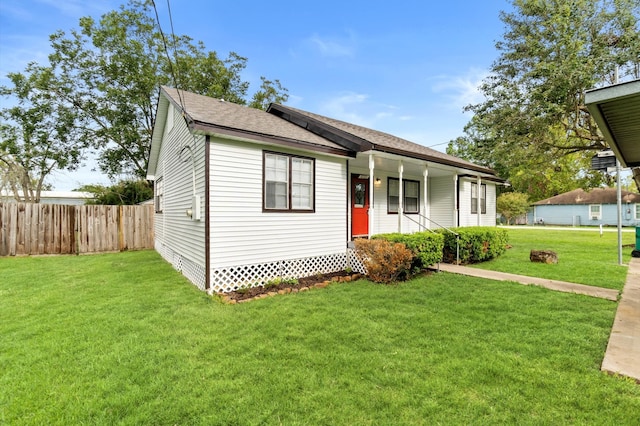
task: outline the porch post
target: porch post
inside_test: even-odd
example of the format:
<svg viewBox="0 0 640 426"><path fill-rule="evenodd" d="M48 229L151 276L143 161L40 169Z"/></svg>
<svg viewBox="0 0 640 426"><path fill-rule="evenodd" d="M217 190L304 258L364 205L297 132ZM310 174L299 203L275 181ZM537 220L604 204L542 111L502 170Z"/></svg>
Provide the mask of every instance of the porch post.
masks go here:
<svg viewBox="0 0 640 426"><path fill-rule="evenodd" d="M458 177L457 173L454 173L453 177L454 183L453 205L453 227L457 227L458 225Z"/></svg>
<svg viewBox="0 0 640 426"><path fill-rule="evenodd" d="M370 238L372 234L374 221L374 198L373 194L374 190L374 169L375 165L373 153L369 153L369 198L368 221L368 238Z"/></svg>
<svg viewBox="0 0 640 426"><path fill-rule="evenodd" d="M481 178L479 175L477 178L477 226L481 226L481 199L482 193L481 189L482 187L481 182Z"/></svg>
<svg viewBox="0 0 640 426"><path fill-rule="evenodd" d="M398 215L398 232L401 233L403 232L402 226L403 220L403 163L401 159L398 166L399 182L399 192Z"/></svg>
<svg viewBox="0 0 640 426"><path fill-rule="evenodd" d="M423 172L423 216L422 220L424 229L430 229L430 224L427 219L430 216L428 210L428 191L427 187L428 179L428 166L429 165L425 164Z"/></svg>

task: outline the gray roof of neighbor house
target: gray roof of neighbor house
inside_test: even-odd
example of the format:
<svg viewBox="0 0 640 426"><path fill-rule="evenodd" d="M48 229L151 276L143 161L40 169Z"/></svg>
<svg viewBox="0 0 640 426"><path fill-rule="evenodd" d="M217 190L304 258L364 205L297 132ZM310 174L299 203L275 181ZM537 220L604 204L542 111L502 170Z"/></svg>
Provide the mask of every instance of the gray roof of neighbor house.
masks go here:
<svg viewBox="0 0 640 426"><path fill-rule="evenodd" d="M356 151L365 151L372 150L386 152L458 167L462 167L467 169L495 175L493 170L467 161L406 140L393 135L361 126L290 107L276 104L272 104L267 111L317 134Z"/></svg>
<svg viewBox="0 0 640 426"><path fill-rule="evenodd" d="M533 203L534 206L545 205L566 205L589 204L617 204L617 190L614 188L596 188L587 192L580 188ZM640 203L640 194L622 190L622 203Z"/></svg>

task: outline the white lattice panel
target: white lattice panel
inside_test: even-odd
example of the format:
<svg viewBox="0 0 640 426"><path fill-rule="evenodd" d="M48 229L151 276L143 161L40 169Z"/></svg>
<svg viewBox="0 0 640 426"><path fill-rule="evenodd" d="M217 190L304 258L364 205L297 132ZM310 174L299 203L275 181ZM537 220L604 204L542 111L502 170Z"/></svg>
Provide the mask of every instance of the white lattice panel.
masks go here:
<svg viewBox="0 0 640 426"><path fill-rule="evenodd" d="M366 275L367 272L365 267L362 262L358 257L354 249L349 248L347 252L348 260L348 266L354 271Z"/></svg>
<svg viewBox="0 0 640 426"><path fill-rule="evenodd" d="M183 257L181 259L182 274L186 277L201 290L205 291L206 277L206 272L204 266L199 265L192 261Z"/></svg>
<svg viewBox="0 0 640 426"><path fill-rule="evenodd" d="M155 246L156 251L178 271L180 272L195 285L200 289L204 291L205 289L205 282L206 274L204 266L199 265L192 261L175 252L171 249L160 242L156 241Z"/></svg>
<svg viewBox="0 0 640 426"><path fill-rule="evenodd" d="M212 270L210 292L229 292L244 287L261 286L272 280L279 278L300 278L314 275L334 272L342 270L348 267L357 272L366 274L366 269L356 255L354 249L349 249L345 252L322 256L284 260L266 263L242 265ZM201 290L205 290L205 282L206 274L204 266L197 264L175 252L163 244L156 241L155 248L159 254Z"/></svg>
<svg viewBox="0 0 640 426"><path fill-rule="evenodd" d="M278 278L300 278L312 275L339 271L347 268L347 252L330 255L286 260L267 263L243 265L232 267L213 269L212 274L212 292L229 292L244 287L262 286L271 280Z"/></svg>

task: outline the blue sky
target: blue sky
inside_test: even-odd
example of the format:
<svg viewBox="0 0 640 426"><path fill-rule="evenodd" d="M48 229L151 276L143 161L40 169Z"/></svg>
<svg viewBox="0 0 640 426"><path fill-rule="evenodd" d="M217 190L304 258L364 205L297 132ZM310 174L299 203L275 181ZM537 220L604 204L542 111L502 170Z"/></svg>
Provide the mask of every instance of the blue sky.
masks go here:
<svg viewBox="0 0 640 426"><path fill-rule="evenodd" d="M305 2L285 0L275 2L253 1L171 0L170 5L175 33L203 41L208 50L215 50L222 58L232 51L249 59L243 77L257 90L261 76L279 80L290 91L288 105L394 134L420 144L444 151L448 141L463 134L463 128L472 116L463 112L463 106L483 100L476 89L498 54L494 45L504 32L504 25L499 18L499 12L512 10L509 0L453 0L345 1L326 0ZM0 0L0 84L7 85L7 72L22 71L29 61L45 62L50 50L48 36L59 29L66 31L76 27L81 16L92 16L97 19L106 12L117 8L127 0ZM69 190L88 183L108 183L107 179L90 170L90 164L76 173L56 172L50 181L56 190ZM163 31L170 31L167 0L156 0Z"/></svg>

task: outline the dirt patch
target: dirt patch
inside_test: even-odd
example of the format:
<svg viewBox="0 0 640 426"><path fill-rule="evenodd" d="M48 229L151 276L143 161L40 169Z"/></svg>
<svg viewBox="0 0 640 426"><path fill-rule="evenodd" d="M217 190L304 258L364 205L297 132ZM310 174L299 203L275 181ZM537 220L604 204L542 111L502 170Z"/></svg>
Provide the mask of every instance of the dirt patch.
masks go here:
<svg viewBox="0 0 640 426"><path fill-rule="evenodd" d="M298 279L296 284L282 283L276 285L260 286L220 294L225 302L230 303L236 303L254 299L272 296L279 294L284 294L307 291L311 288L321 287L325 287L331 282L342 282L355 280L361 278L360 274L347 273L345 270L331 273L315 275Z"/></svg>

